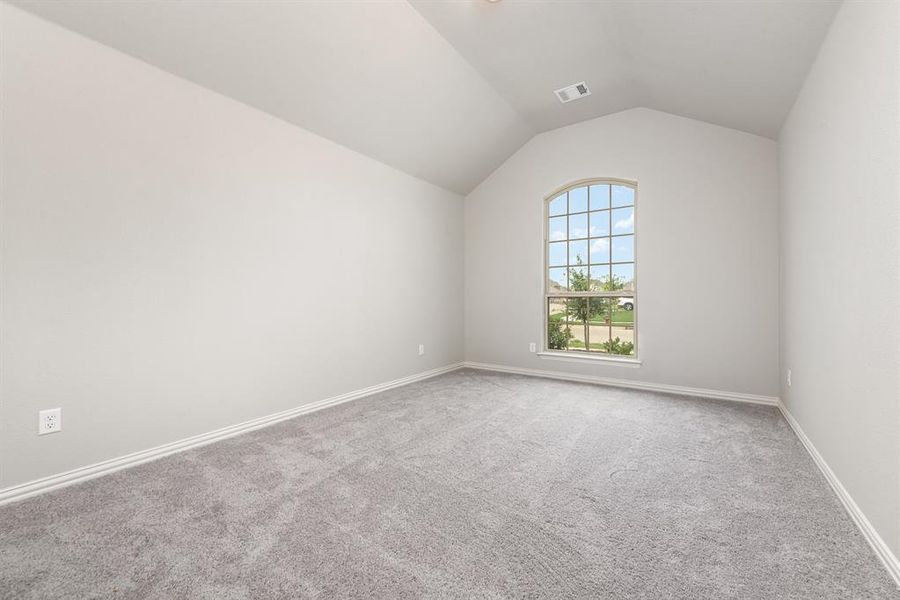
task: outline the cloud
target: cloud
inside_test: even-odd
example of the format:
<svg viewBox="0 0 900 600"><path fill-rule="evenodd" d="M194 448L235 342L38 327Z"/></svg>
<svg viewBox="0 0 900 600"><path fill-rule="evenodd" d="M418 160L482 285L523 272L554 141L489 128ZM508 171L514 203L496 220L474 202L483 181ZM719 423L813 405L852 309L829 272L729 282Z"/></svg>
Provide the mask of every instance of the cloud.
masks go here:
<svg viewBox="0 0 900 600"><path fill-rule="evenodd" d="M558 230L550 232L550 241L561 241L566 239L566 234L561 231Z"/></svg>
<svg viewBox="0 0 900 600"><path fill-rule="evenodd" d="M616 222L614 226L615 229L628 229L633 228L634 222L634 215L633 210L627 219L621 219Z"/></svg>
<svg viewBox="0 0 900 600"><path fill-rule="evenodd" d="M609 240L605 238L595 239L590 250L591 254L600 253L604 253L608 251L609 247Z"/></svg>

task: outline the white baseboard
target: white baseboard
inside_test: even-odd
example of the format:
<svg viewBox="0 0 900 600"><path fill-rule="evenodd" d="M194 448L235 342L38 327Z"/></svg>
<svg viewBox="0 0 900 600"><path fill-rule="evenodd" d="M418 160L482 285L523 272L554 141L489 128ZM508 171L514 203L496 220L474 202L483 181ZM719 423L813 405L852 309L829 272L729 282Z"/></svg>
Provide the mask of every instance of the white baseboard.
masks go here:
<svg viewBox="0 0 900 600"><path fill-rule="evenodd" d="M709 398L741 402L774 406L778 406L778 398L774 397L689 387L662 384L561 372L522 368L494 364L466 361L464 366L469 368L547 378L612 386L617 387L697 397Z"/></svg>
<svg viewBox="0 0 900 600"><path fill-rule="evenodd" d="M0 505L5 504L78 483L179 452L198 447L319 410L427 379L465 367L477 369L643 390L777 406L828 482L863 535L896 583L900 587L900 562L876 531L788 410L778 398L773 397L608 378L513 367L468 361L435 369L354 391L174 442L14 486L0 490Z"/></svg>
<svg viewBox="0 0 900 600"><path fill-rule="evenodd" d="M826 479L833 489L848 513L878 557L893 578L897 586L900 587L900 562L877 532L808 437L783 402L779 401L778 405L781 412Z"/></svg>
<svg viewBox="0 0 900 600"><path fill-rule="evenodd" d="M152 448L28 482L0 490L0 505L20 500L53 490L78 483L179 452L198 447L302 415L430 378L462 368L463 363L456 363L350 392L216 430Z"/></svg>

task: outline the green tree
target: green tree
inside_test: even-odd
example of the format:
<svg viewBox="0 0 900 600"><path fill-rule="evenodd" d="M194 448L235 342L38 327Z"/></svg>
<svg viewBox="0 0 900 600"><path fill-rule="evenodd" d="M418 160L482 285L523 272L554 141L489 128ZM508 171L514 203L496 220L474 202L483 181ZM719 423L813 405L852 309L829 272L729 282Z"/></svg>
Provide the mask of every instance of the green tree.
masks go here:
<svg viewBox="0 0 900 600"><path fill-rule="evenodd" d="M607 322L611 319L614 311L617 310L618 298L612 297L593 298L592 303L598 305L595 315ZM590 281L594 291L602 291L607 292L623 290L625 286L625 280L619 276L614 274L609 278L605 278L599 281Z"/></svg>
<svg viewBox="0 0 900 600"><path fill-rule="evenodd" d="M592 319L600 317L604 312L606 298L602 299L583 297L568 298L567 311L570 320L580 321L584 330L585 340L589 338L588 333L589 323ZM583 268L572 268L569 274L569 290L575 292L587 292L592 291L592 282ZM577 267L583 267L584 263L579 254L576 259Z"/></svg>
<svg viewBox="0 0 900 600"><path fill-rule="evenodd" d="M560 349L564 350L568 348L569 341L573 336L571 329L567 326L563 328L562 324L558 321L552 321L548 323L548 345L550 349Z"/></svg>
<svg viewBox="0 0 900 600"><path fill-rule="evenodd" d="M607 352L611 354L622 355L629 355L633 352L634 346L633 342L622 341L618 336L601 344L601 347Z"/></svg>
<svg viewBox="0 0 900 600"><path fill-rule="evenodd" d="M621 355L630 355L633 351L635 345L631 342L623 341L618 337L604 341L600 346L603 350L610 354ZM602 291L615 291L624 290L625 286L625 280L618 275L613 275L610 279L602 281L598 286ZM611 319L615 311L618 310L618 297L612 297L608 298L602 298L601 302L603 306L602 311L607 322Z"/></svg>

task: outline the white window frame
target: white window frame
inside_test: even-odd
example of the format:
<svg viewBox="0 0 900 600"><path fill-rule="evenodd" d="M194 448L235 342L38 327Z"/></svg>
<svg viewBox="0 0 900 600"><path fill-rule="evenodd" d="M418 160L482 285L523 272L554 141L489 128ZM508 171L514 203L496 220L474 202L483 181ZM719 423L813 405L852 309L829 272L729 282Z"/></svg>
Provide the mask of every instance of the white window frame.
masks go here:
<svg viewBox="0 0 900 600"><path fill-rule="evenodd" d="M638 215L638 185L636 181L614 178L588 178L569 183L544 196L542 216L542 291L541 302L542 344L538 356L545 359L582 362L584 361L614 363L620 366L636 367L642 365L638 353L638 237L637 231ZM548 305L551 297L620 297L624 295L615 291L607 292L552 292L548 289L549 269L549 203L562 194L578 188L605 184L630 187L634 192L634 224L633 233L620 235L633 235L634 244L633 261L634 268L633 291L630 295L634 303L633 315L634 345L634 354L630 356L618 355L605 355L587 351L550 349L548 337ZM609 237L616 237L610 228ZM610 256L610 264L617 264L612 261ZM609 210L613 210L611 204Z"/></svg>

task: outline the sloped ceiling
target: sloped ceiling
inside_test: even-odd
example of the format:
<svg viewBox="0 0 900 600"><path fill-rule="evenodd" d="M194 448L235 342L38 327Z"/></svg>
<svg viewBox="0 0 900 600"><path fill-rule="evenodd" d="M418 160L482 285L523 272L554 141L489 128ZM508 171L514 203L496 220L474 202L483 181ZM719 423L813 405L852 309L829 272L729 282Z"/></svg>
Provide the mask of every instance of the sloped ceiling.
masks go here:
<svg viewBox="0 0 900 600"><path fill-rule="evenodd" d="M11 3L189 80L260 109L411 174L458 193L467 193L534 134L520 116L428 22L406 2L170 0L24 0Z"/></svg>
<svg viewBox="0 0 900 600"><path fill-rule="evenodd" d="M839 5L838 0L617 0L560 2L509 0L491 4L482 0L439 2L424 0L410 1L477 69L537 132L544 131L633 107L647 107L775 139L795 99ZM587 81L593 95L562 106L551 91L581 81Z"/></svg>
<svg viewBox="0 0 900 600"><path fill-rule="evenodd" d="M558 2L534 0L367 1L193 0L10 0L15 5L184 78L255 107L444 188L465 195L536 133L640 105L775 138L838 6L836 1L748 0ZM592 89L592 96L561 106L552 90L584 79Z"/></svg>

